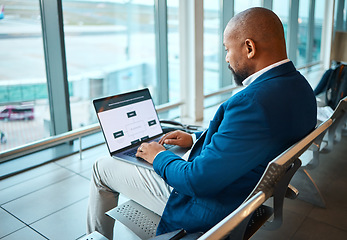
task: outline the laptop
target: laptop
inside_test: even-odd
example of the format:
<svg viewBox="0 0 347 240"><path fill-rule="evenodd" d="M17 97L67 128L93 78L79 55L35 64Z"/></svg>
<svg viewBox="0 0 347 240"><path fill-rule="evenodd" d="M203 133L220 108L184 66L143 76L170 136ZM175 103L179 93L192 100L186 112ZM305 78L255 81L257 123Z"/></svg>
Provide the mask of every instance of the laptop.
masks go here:
<svg viewBox="0 0 347 240"><path fill-rule="evenodd" d="M164 134L152 99L149 91L146 87L145 89L130 92L108 97L105 97L93 100L93 104L103 133L107 147L111 156L117 159L153 170L153 166L144 160L135 156L138 147L144 142L159 141ZM164 146L169 150L178 155L183 156L187 149L172 145L170 146Z"/></svg>

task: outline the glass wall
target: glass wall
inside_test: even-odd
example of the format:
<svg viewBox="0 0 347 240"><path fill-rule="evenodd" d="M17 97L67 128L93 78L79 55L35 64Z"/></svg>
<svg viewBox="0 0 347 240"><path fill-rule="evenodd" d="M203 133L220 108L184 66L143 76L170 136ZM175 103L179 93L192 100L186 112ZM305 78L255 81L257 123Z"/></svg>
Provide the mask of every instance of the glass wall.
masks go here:
<svg viewBox="0 0 347 240"><path fill-rule="evenodd" d="M236 14L247 9L251 7L260 7L262 6L261 3L263 1L259 0L235 0L234 7L235 11L234 9L235 14Z"/></svg>
<svg viewBox="0 0 347 240"><path fill-rule="evenodd" d="M309 19L309 4L310 0L300 0L299 3L299 15L298 22L299 26L298 33L298 45L297 50L296 65L298 66L302 66L306 63L308 62L308 57L306 53L307 45L307 43L309 39L310 30Z"/></svg>
<svg viewBox="0 0 347 240"><path fill-rule="evenodd" d="M222 44L221 39L221 35L224 31L220 29L221 23L220 4L216 4L216 0L204 0L204 93L205 95L219 90L221 88L219 67L220 63L220 52Z"/></svg>
<svg viewBox="0 0 347 240"><path fill-rule="evenodd" d="M49 128L50 116L47 92L47 83L46 79L42 35L39 0L4 0L0 2L0 44L1 48L0 55L0 125L1 136L0 152L50 136Z"/></svg>
<svg viewBox="0 0 347 240"><path fill-rule="evenodd" d="M180 101L180 66L179 45L180 47L179 40L179 0L167 0L167 18L168 40L168 67L169 89L169 102L175 102Z"/></svg>
<svg viewBox="0 0 347 240"><path fill-rule="evenodd" d="M284 28L285 37L287 40L287 33L289 17L289 0L274 0L273 3L273 8L272 10L277 14L280 19L282 23Z"/></svg>
<svg viewBox="0 0 347 240"><path fill-rule="evenodd" d="M49 19L49 15L60 11L48 3L62 3L63 17L63 26L58 19L54 24L58 31L63 27L64 35L68 84L68 91L59 90L59 96L70 96L70 106L64 106L65 109L54 110L55 116L60 116L63 111L68 112L66 119L70 117L68 108L71 109L72 127L74 129L97 122L92 105L92 99L145 87L149 88L157 105L166 101L172 103L188 98L180 94L180 45L179 26L179 0L114 0L107 1L73 0L55 0L2 0L0 4L5 8L0 13L0 42L2 49L0 67L0 109L5 114L0 116L0 131L4 132L7 141L0 145L1 151L50 136L50 121L53 125L59 121L50 119L50 114L47 88L52 82L49 77L47 86L44 52L43 46L40 10L40 3L44 3L49 11L43 11L44 20ZM204 0L204 81L203 94L208 95L217 91L231 83L228 73L220 73L224 63L222 42L223 26L230 16L248 8L272 3L272 8L282 20L287 38L288 29L297 21L288 19L293 9L289 0L264 1L260 0ZM292 48L298 60L298 67L320 59L320 50L325 1L321 0L292 1L299 3L298 21L299 26L295 33L298 37L298 43ZM163 58L158 57L158 48L162 51L167 51L167 80L157 76L159 63L163 63ZM232 93L228 92L225 96L215 95L206 99L205 106L217 104L229 97ZM167 4L166 15L159 17L155 3ZM340 18L346 28L346 11L339 9ZM336 7L346 9L346 0L336 0ZM310 5L314 1L314 21L310 20ZM162 34L167 34L167 42L159 44ZM158 30L158 23L166 25L164 33ZM168 95L165 101L158 100L159 94ZM173 111L175 116L179 115L178 107ZM313 32L307 30L313 22ZM52 100L52 93L58 93L54 89L49 93ZM172 118L173 114L167 114L165 118ZM65 69L59 69L64 77ZM161 14L164 8L158 8ZM58 104L51 104L53 109ZM8 117L11 110L14 114ZM48 43L47 49L52 49ZM50 12L47 16L44 12Z"/></svg>
<svg viewBox="0 0 347 240"><path fill-rule="evenodd" d="M322 32L323 28L324 16L325 0L317 0L315 1L314 26L314 31L313 36L314 36L313 40L312 57L312 61L315 62L320 61L321 47Z"/></svg>
<svg viewBox="0 0 347 240"><path fill-rule="evenodd" d="M322 27L324 19L324 14L325 0L299 0L298 20L297 39L297 45L295 50L296 60L296 66L301 67L315 62L320 61ZM278 0L273 0L273 10L280 18L284 26L286 40L288 41L287 36L290 25L289 20L289 12L294 10L289 8L289 0L282 1ZM314 7L311 14L311 6Z"/></svg>
<svg viewBox="0 0 347 240"><path fill-rule="evenodd" d="M154 0L150 1L81 1L65 0L63 4L63 13L68 77L70 85L70 96L72 123L73 129L86 125L97 122L96 117L90 100L103 96L111 95L141 88L148 87L152 93L156 91L156 75L154 9Z"/></svg>
<svg viewBox="0 0 347 240"><path fill-rule="evenodd" d="M347 31L347 1L345 0L336 0L335 3L335 12L334 31Z"/></svg>

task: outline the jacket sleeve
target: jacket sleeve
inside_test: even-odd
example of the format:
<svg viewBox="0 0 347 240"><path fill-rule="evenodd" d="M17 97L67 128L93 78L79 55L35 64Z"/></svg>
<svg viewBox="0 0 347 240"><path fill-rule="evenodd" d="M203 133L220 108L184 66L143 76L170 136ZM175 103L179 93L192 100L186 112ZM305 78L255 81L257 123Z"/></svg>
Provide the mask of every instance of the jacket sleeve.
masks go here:
<svg viewBox="0 0 347 240"><path fill-rule="evenodd" d="M203 148L198 156L190 162L186 162L178 156L168 151L163 152L156 157L153 163L154 169L168 184L184 194L191 196L212 196L221 191L236 180L262 163L268 158L268 145L271 138L269 129L263 109L256 101L252 102L252 99L245 99L239 98L239 101L234 101L223 106L224 113L220 117L214 118L211 122L208 130L213 132L209 141Z"/></svg>

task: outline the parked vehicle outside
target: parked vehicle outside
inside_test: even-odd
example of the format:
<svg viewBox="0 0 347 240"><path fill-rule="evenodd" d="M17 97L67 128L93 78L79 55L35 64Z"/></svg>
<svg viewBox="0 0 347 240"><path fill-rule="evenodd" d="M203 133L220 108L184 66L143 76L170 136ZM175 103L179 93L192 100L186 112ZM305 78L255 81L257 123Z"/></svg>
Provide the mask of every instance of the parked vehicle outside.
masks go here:
<svg viewBox="0 0 347 240"><path fill-rule="evenodd" d="M6 106L5 109L0 112L0 120L33 120L34 118L34 109L33 107L23 106Z"/></svg>

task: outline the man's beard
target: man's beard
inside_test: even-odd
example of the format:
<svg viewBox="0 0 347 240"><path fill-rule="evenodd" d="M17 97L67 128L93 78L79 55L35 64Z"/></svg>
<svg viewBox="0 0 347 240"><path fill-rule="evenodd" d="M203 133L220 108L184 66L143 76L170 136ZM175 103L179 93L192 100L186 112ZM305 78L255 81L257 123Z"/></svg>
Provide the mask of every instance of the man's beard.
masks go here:
<svg viewBox="0 0 347 240"><path fill-rule="evenodd" d="M245 69L236 73L233 68L232 68L229 63L228 67L231 71L234 77L234 80L237 86L243 86L242 82L246 79L249 75L247 71L247 69Z"/></svg>

